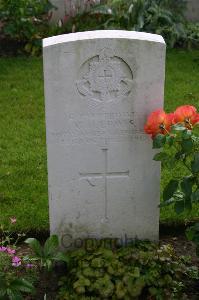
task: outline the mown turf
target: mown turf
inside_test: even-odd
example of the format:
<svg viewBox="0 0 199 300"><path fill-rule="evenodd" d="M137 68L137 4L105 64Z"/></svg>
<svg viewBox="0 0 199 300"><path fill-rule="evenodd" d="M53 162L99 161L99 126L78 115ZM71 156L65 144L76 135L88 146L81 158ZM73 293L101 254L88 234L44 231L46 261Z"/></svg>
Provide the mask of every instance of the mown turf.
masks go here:
<svg viewBox="0 0 199 300"><path fill-rule="evenodd" d="M47 173L46 162L45 130L42 61L40 58L1 58L0 61L0 223L7 224L7 219L11 216L16 216L18 220L17 225L19 229L27 231L30 230L40 230L47 229L49 225L48 218ZM199 51L194 51L188 52L180 50L168 51L167 60L165 104L165 108L168 112L175 109L179 105L187 103L192 104L199 108ZM169 208L161 210L161 221L178 221L188 218L187 213L179 217ZM168 181L171 176L171 172L163 169L162 176L162 188ZM191 214L191 218L199 217L199 209L195 208ZM177 172L183 172L180 168Z"/></svg>
<svg viewBox="0 0 199 300"><path fill-rule="evenodd" d="M7 59L0 59L0 156L0 223L6 221L9 216L15 215L18 219L18 227L26 230L33 229L43 229L48 227L47 182L45 137L44 106L42 68L41 59L31 58L11 58Z"/></svg>

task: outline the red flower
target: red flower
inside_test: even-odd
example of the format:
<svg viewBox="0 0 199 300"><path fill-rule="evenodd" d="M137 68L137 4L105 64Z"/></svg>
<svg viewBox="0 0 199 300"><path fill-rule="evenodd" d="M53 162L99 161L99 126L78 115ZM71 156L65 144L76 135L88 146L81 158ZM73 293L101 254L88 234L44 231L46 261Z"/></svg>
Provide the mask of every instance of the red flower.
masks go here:
<svg viewBox="0 0 199 300"><path fill-rule="evenodd" d="M170 130L173 120L174 115L172 114L166 114L162 109L158 109L150 114L147 120L147 122L144 128L144 130L147 134L151 134L153 139L158 133L163 134L167 134Z"/></svg>
<svg viewBox="0 0 199 300"><path fill-rule="evenodd" d="M197 112L192 120L192 124L194 125L198 123L199 123L199 115Z"/></svg>
<svg viewBox="0 0 199 300"><path fill-rule="evenodd" d="M170 126L174 124L175 124L175 117L174 113L171 113L167 114L167 116L168 120L169 118Z"/></svg>
<svg viewBox="0 0 199 300"><path fill-rule="evenodd" d="M186 105L178 107L174 113L174 123L183 123L187 128L191 129L193 125L199 122L199 117L197 113L197 111L195 107L190 105Z"/></svg>

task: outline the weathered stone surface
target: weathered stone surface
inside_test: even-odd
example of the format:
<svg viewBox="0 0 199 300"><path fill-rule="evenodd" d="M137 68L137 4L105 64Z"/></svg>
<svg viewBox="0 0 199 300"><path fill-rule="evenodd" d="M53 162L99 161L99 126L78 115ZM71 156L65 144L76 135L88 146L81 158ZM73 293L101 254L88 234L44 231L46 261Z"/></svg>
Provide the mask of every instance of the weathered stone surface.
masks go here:
<svg viewBox="0 0 199 300"><path fill-rule="evenodd" d="M195 22L199 22L199 1L197 0L187 0L187 11L186 9L185 15L188 21Z"/></svg>
<svg viewBox="0 0 199 300"><path fill-rule="evenodd" d="M109 237L118 237L158 239L159 223L159 211L158 207L159 199L160 165L152 160L154 153L151 140L143 131L144 124L148 113L163 106L165 50L165 43L161 36L143 33L120 31L94 31L53 37L44 40L44 63L46 114L49 186L50 224L51 233L56 233L62 236L66 233L71 239L94 237L98 238Z"/></svg>
<svg viewBox="0 0 199 300"><path fill-rule="evenodd" d="M66 16L75 16L76 14L85 12L89 11L92 6L92 5L102 3L102 0L100 3L100 0L84 1L80 0L51 0L51 3L54 5L56 9L52 9L51 13L52 15L51 21L53 22L57 22L60 20L64 20Z"/></svg>

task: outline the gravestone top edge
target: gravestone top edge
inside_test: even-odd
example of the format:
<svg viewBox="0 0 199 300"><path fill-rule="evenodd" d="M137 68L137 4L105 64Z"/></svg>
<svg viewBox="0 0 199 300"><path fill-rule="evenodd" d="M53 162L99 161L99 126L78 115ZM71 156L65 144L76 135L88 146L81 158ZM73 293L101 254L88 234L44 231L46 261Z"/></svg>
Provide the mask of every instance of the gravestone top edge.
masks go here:
<svg viewBox="0 0 199 300"><path fill-rule="evenodd" d="M165 42L162 36L160 35L142 32L131 31L119 30L98 30L94 31L89 31L73 33L54 36L47 38L43 39L43 48L59 44L84 40L101 39L121 39L138 40L143 41L154 42L158 43L165 44Z"/></svg>

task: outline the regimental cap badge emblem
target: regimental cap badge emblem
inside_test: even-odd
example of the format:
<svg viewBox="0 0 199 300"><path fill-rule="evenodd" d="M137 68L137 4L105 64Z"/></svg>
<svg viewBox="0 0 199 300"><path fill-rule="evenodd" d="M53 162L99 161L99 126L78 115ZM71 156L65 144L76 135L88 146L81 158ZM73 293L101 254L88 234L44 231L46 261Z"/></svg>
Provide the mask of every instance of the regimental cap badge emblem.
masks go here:
<svg viewBox="0 0 199 300"><path fill-rule="evenodd" d="M130 68L124 60L114 55L113 51L108 48L103 48L98 55L90 59L82 65L80 72L80 79L76 81L77 88L80 94L90 100L101 102L110 102L123 99L128 96L132 89L133 79L133 74Z"/></svg>

